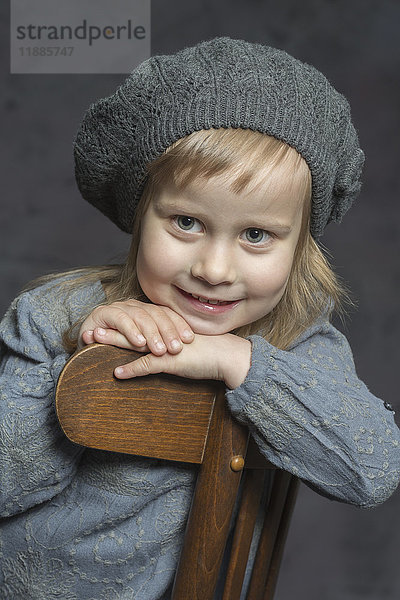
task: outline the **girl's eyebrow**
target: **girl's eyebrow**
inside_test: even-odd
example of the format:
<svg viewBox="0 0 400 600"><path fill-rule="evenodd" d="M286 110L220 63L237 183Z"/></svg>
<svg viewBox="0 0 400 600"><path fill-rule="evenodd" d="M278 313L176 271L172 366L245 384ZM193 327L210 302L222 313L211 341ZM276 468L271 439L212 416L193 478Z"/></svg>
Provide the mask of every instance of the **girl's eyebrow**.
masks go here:
<svg viewBox="0 0 400 600"><path fill-rule="evenodd" d="M183 196L177 197L169 197L164 195L160 195L154 199L154 206L156 211L161 211L170 210L179 213L186 213L195 216L202 216L202 209ZM243 215L242 223L244 229L249 228L261 228L267 230L277 231L282 234L287 234L291 232L294 224L284 223L267 215L264 213L253 215Z"/></svg>
<svg viewBox="0 0 400 600"><path fill-rule="evenodd" d="M276 218L263 212L253 214L247 214L243 215L242 222L244 228L261 228L267 230L271 230L278 231L282 233L290 233L293 228L293 224L290 219L286 220L283 222Z"/></svg>
<svg viewBox="0 0 400 600"><path fill-rule="evenodd" d="M155 198L153 204L155 210L159 212L167 211L171 211L175 212L179 214L186 214L191 215L193 212L193 216L199 215L204 217L207 215L205 213L203 214L200 207L194 203L191 203L183 197L176 198L174 197L169 198L164 196L160 196Z"/></svg>
<svg viewBox="0 0 400 600"><path fill-rule="evenodd" d="M267 219L264 221L264 227L265 229L269 229L278 230L283 233L288 233L293 229L292 225L284 224L278 221Z"/></svg>
<svg viewBox="0 0 400 600"><path fill-rule="evenodd" d="M174 197L165 197L165 195L158 195L154 200L154 205L157 209L164 208L173 209L176 207L181 207L188 202L183 198L178 199Z"/></svg>

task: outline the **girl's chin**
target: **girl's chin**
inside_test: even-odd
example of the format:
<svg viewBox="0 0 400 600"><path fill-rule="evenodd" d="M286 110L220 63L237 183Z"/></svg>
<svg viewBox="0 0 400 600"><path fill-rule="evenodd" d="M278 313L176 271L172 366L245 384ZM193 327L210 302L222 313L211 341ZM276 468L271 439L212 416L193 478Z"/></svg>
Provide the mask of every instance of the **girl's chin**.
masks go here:
<svg viewBox="0 0 400 600"><path fill-rule="evenodd" d="M231 332L231 330L226 331L224 330L220 331L212 330L214 331L208 330L201 330L192 327L192 329L195 334L208 336L212 336L223 335Z"/></svg>
<svg viewBox="0 0 400 600"><path fill-rule="evenodd" d="M216 327L215 324L211 323L208 324L196 322L196 320L185 317L185 315L181 315L187 322L192 329L195 334L212 336L213 335L222 335L230 333L234 330L238 329L241 325L225 326L220 325Z"/></svg>

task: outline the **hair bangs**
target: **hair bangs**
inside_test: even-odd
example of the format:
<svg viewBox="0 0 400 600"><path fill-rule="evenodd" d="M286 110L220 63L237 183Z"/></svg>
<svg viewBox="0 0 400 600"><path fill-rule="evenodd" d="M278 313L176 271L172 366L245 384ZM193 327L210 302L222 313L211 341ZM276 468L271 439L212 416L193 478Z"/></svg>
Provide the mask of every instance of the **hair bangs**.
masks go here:
<svg viewBox="0 0 400 600"><path fill-rule="evenodd" d="M247 190L248 194L278 173L281 180L298 185L303 199L311 194L311 173L305 160L296 150L284 142L266 134L248 129L221 128L197 131L175 142L159 157L148 166L149 176L156 188L173 183L179 189L183 189L199 178L209 178L224 175L230 189L237 194Z"/></svg>

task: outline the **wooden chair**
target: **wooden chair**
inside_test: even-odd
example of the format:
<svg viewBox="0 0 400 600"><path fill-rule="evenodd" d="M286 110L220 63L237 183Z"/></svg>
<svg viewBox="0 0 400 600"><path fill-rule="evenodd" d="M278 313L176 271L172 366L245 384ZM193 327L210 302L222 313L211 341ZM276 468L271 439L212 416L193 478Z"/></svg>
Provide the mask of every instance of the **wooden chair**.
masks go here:
<svg viewBox="0 0 400 600"><path fill-rule="evenodd" d="M269 600L273 598L280 563L291 514L295 502L298 480L286 472L277 470L260 455L246 428L234 420L226 406L224 387L221 382L190 380L167 375L149 376L128 380L119 380L113 376L113 368L136 357L135 352L93 343L72 356L60 376L56 396L56 409L61 426L69 439L78 444L93 448L198 464L199 472L172 595L173 600L213 600L242 474L244 478L224 586L222 600L239 600L254 529L264 489L264 480L267 470L274 477L264 512L264 521L246 599L251 600Z"/></svg>

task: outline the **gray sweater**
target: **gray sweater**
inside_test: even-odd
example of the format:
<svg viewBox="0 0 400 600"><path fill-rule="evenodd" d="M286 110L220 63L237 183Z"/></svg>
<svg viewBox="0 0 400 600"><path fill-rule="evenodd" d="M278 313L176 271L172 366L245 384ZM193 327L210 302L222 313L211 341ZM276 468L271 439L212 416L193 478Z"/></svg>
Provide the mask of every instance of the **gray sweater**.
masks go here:
<svg viewBox="0 0 400 600"><path fill-rule="evenodd" d="M138 600L159 600L168 598L193 490L195 471L187 465L86 449L73 444L66 439L58 424L54 408L54 390L59 375L68 357L61 344L61 334L72 323L105 298L100 282L75 290L66 298L59 292L57 280L20 295L12 304L0 326L0 599L62 600L116 600L129 597ZM296 475L322 495L363 507L372 507L384 501L396 488L400 475L400 433L395 424L391 407L375 397L357 377L347 340L330 324L322 318L286 351L276 349L260 337L252 336L252 366L241 387L227 392L227 400L234 415L249 426L262 452L272 463Z"/></svg>

